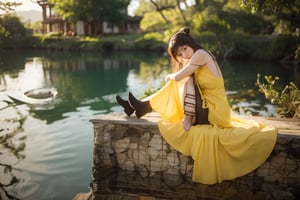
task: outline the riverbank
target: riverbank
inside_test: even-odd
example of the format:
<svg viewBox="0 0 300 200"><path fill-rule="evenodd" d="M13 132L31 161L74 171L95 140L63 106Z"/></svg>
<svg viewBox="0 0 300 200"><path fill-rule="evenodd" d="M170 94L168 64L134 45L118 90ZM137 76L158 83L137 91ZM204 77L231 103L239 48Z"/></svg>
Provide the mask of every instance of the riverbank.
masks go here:
<svg viewBox="0 0 300 200"><path fill-rule="evenodd" d="M0 44L0 49L41 49L55 51L86 52L116 51L123 51L154 50L160 52L165 51L166 47L166 43L156 38L145 38L145 35L141 34L131 34L129 35L124 35L93 37L68 36L46 35L36 35L29 37L24 38L19 42Z"/></svg>
<svg viewBox="0 0 300 200"><path fill-rule="evenodd" d="M300 56L297 57L296 55L300 45L300 37L293 35L258 35L258 36L234 33L223 35L222 38L211 32L204 32L199 34L195 37L197 41L200 41L204 48L209 49L218 57L229 59L244 59L270 61L279 61L287 63L292 63L299 64L300 60ZM48 35L35 35L23 38L17 42L12 42L0 43L0 49L9 48L41 49L45 49L53 51L91 51L95 52L102 51L145 51L166 52L167 44L168 39L162 34L158 33L147 33L145 34L115 35L111 36L85 37L74 36Z"/></svg>

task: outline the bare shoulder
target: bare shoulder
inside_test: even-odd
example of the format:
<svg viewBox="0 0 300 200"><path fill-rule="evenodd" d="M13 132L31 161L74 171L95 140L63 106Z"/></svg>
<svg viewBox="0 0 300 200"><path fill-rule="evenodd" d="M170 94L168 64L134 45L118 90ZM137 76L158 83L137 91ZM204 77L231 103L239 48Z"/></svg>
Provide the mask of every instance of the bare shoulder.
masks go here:
<svg viewBox="0 0 300 200"><path fill-rule="evenodd" d="M203 58L205 57L210 58L211 56L206 50L202 49L198 49L194 54L195 56L199 56Z"/></svg>
<svg viewBox="0 0 300 200"><path fill-rule="evenodd" d="M208 56L209 54L203 49L199 49L193 54L196 56Z"/></svg>
<svg viewBox="0 0 300 200"><path fill-rule="evenodd" d="M194 64L203 65L207 64L208 60L209 60L210 56L205 50L201 49L200 49L196 51L193 55L190 62Z"/></svg>

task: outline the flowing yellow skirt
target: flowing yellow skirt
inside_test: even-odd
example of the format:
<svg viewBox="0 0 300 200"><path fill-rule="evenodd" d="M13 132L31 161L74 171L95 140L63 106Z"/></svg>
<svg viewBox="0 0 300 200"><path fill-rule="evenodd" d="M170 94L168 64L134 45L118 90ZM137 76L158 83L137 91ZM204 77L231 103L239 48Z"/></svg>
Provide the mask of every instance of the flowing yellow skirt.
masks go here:
<svg viewBox="0 0 300 200"><path fill-rule="evenodd" d="M185 131L182 125L183 110L180 98L180 84L170 80L160 91L151 98L150 103L153 109L157 111L163 118L158 124L161 133L168 144L185 155L192 157L194 161L193 174L193 181L206 184L213 184L218 183L224 180L230 180L240 176L245 175L260 166L268 157L272 151L276 142L277 136L277 129L273 127L262 124L252 120L240 119L236 117L231 117L231 126L225 128L214 124L193 126L189 131Z"/></svg>
<svg viewBox="0 0 300 200"><path fill-rule="evenodd" d="M174 123L163 120L159 122L159 129L166 142L185 155L192 157L194 161L193 174L193 181L206 184L213 184L218 183L224 180L230 180L248 173L260 166L268 157L274 148L277 136L277 130L275 128L258 123L254 121L237 119L232 118L232 128L221 128L214 125L201 125L193 126L188 132L183 129L181 122Z"/></svg>

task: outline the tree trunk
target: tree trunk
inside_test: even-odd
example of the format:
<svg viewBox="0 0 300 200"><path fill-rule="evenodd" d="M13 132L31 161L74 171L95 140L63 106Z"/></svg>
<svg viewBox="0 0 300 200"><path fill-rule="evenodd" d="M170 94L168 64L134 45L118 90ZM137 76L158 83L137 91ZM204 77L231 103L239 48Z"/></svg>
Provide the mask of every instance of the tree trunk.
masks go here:
<svg viewBox="0 0 300 200"><path fill-rule="evenodd" d="M186 18L183 10L181 9L180 4L180 0L176 0L177 6L183 19L185 25L188 26L189 26L189 24Z"/></svg>
<svg viewBox="0 0 300 200"><path fill-rule="evenodd" d="M156 10L157 11L158 11L166 23L170 23L170 22L163 13L163 10L171 8L170 6L168 7L163 8L158 5L154 0L150 0L153 5L155 6Z"/></svg>

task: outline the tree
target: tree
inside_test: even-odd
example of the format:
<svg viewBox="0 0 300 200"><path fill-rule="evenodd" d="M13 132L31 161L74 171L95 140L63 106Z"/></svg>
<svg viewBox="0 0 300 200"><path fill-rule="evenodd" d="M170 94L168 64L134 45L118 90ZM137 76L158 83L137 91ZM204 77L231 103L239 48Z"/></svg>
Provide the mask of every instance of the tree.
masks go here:
<svg viewBox="0 0 300 200"><path fill-rule="evenodd" d="M135 15L139 15L143 16L142 25L142 29L146 30L148 26L149 29L147 31L155 31L169 30L179 26L190 26L192 21L192 16L190 10L194 5L192 1L186 0L136 0L139 1L139 7L135 10Z"/></svg>
<svg viewBox="0 0 300 200"><path fill-rule="evenodd" d="M25 35L25 30L24 25L23 25L18 17L10 13L14 11L16 6L18 6L22 4L20 3L12 2L0 1L0 41L0 45L1 45L5 42L10 41L16 41L18 40ZM1 13L5 13L3 14L1 14Z"/></svg>
<svg viewBox="0 0 300 200"><path fill-rule="evenodd" d="M298 29L300 25L300 0L266 0L262 1L252 0L239 0L241 1L241 5L248 10L254 12L263 13L261 14L272 16L272 15L276 17L277 21L277 22L284 21L289 23L290 25L290 30L294 31L297 27Z"/></svg>
<svg viewBox="0 0 300 200"><path fill-rule="evenodd" d="M166 23L170 23L170 22L165 15L163 11L166 10L173 9L174 7L174 5L166 3L165 2L165 1L154 0L150 0L150 1L154 6L157 12L159 12L159 13Z"/></svg>
<svg viewBox="0 0 300 200"><path fill-rule="evenodd" d="M176 4L178 9L179 9L180 13L185 24L185 26L189 26L189 23L185 16L184 9L186 9L188 6L187 2L185 0L181 1L183 0L176 0ZM181 3L185 4L184 5L184 8L182 8Z"/></svg>
<svg viewBox="0 0 300 200"><path fill-rule="evenodd" d="M121 23L125 18L126 20L127 14L126 9L129 4L129 0L50 0L48 1L55 4L55 10L63 17L71 21L83 20L86 21L105 21L116 24Z"/></svg>
<svg viewBox="0 0 300 200"><path fill-rule="evenodd" d="M18 17L14 15L8 14L6 14L0 18L0 41L9 41L7 40L13 41L17 41L24 36L25 36L25 28Z"/></svg>
<svg viewBox="0 0 300 200"><path fill-rule="evenodd" d="M139 16L143 16L147 13L154 11L155 11L155 8L153 4L148 0L137 0L137 1L139 5L135 11L134 10L134 15Z"/></svg>
<svg viewBox="0 0 300 200"><path fill-rule="evenodd" d="M22 3L13 2L1 1L0 2L0 11L1 11L7 14L15 10L15 7L21 5Z"/></svg>

